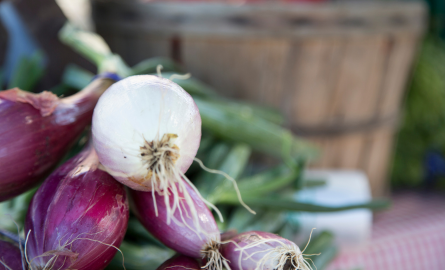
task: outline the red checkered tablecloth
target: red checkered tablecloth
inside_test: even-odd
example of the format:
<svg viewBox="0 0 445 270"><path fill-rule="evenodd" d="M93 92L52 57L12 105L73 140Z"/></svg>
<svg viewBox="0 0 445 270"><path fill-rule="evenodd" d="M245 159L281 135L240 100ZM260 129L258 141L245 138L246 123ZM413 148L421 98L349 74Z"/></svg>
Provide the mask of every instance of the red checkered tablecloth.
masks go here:
<svg viewBox="0 0 445 270"><path fill-rule="evenodd" d="M406 192L398 194L393 197L393 205L390 210L376 214L373 225L372 238L362 246L342 250L337 258L329 265L328 270L354 270L358 269L365 270L445 270L445 195L441 194L421 193L410 193Z"/></svg>

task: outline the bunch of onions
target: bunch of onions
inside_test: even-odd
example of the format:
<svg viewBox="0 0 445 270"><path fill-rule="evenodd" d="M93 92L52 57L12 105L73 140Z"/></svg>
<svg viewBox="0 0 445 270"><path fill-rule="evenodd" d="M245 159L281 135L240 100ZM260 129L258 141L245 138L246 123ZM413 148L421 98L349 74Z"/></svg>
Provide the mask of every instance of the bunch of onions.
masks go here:
<svg viewBox="0 0 445 270"><path fill-rule="evenodd" d="M219 249L222 243L217 225L213 216L200 197L189 185L185 185L186 191L184 192L179 192L177 197L169 197L169 201L166 203L162 195L154 194L154 202L151 193L131 190L131 208L142 224L150 233L168 247L180 253L193 258L205 260L203 268L214 270L219 270L228 265L226 261L221 255ZM194 208L198 211L199 224L195 223L193 217L189 216L190 210L190 204L177 203L178 207L172 217L173 222L169 223L165 214L168 210L168 206L174 204L174 200L182 201L186 192L191 196L192 201ZM156 218L156 207L161 215Z"/></svg>
<svg viewBox="0 0 445 270"><path fill-rule="evenodd" d="M182 270L186 269L191 270L199 270L201 269L199 264L196 259L191 258L183 255L175 255L175 256L169 259L157 268L157 270Z"/></svg>
<svg viewBox="0 0 445 270"><path fill-rule="evenodd" d="M232 270L292 270L290 269L307 270L312 269L311 266L304 257L310 255L303 255L304 250L300 251L299 247L293 242L272 233L257 231L252 231L239 234L222 246L221 251L222 255L227 259Z"/></svg>
<svg viewBox="0 0 445 270"><path fill-rule="evenodd" d="M0 240L0 270L23 270L22 265L22 254L20 248L11 243L6 241Z"/></svg>
<svg viewBox="0 0 445 270"><path fill-rule="evenodd" d="M49 92L43 92L39 94L35 94L23 91L17 88L0 92L0 140L0 202L7 200L30 189L47 176L65 154L91 121L93 110L100 96L115 80L104 78L98 78L80 92L72 96L61 99Z"/></svg>
<svg viewBox="0 0 445 270"><path fill-rule="evenodd" d="M36 193L31 202L25 221L25 232L27 236L25 244L25 256L29 270L56 269L75 269L79 270L104 269L115 254L125 234L129 216L129 206L124 186L115 180L107 173L99 169L99 160L93 148L90 144L86 149L53 172Z"/></svg>

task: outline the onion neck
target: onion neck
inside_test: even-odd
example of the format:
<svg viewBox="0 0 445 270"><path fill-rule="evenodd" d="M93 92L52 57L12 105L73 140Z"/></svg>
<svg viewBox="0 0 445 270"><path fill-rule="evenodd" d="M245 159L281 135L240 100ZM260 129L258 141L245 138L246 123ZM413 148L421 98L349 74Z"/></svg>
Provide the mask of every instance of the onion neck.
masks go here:
<svg viewBox="0 0 445 270"><path fill-rule="evenodd" d="M82 90L75 94L71 96L61 99L61 103L68 104L78 104L92 102L96 103L99 97L116 81L108 78L98 78L92 82Z"/></svg>
<svg viewBox="0 0 445 270"><path fill-rule="evenodd" d="M93 171L97 169L98 168L100 163L99 160L98 156L93 146L93 144L91 140L90 141L85 147L79 155L79 157L76 162L77 164L75 168L71 171L71 177L74 177L78 175L82 174L91 170Z"/></svg>

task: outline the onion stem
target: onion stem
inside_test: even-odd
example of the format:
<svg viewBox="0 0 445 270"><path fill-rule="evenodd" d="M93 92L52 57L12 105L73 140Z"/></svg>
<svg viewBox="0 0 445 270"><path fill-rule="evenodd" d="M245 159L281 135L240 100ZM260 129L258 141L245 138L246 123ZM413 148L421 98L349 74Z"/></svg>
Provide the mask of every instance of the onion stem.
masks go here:
<svg viewBox="0 0 445 270"><path fill-rule="evenodd" d="M250 197L244 196L243 198L245 203L257 207L263 207L267 209L272 209L284 211L291 211L314 212L335 212L348 210L361 208L365 208L373 210L380 210L388 208L390 205L390 201L382 199L380 200L373 200L367 203L349 205L345 206L337 207L325 206L307 203L303 203L291 200L272 197ZM218 202L222 204L235 205L239 205L238 200L232 198L222 201Z"/></svg>

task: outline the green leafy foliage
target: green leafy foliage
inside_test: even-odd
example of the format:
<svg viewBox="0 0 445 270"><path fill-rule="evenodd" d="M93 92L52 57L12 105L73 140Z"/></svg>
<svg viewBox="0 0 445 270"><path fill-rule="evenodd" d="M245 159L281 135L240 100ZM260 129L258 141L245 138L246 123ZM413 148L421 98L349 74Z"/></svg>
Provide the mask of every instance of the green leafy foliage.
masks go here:
<svg viewBox="0 0 445 270"><path fill-rule="evenodd" d="M424 159L428 150L435 149L445 154L445 43L435 38L430 37L424 41L417 63L414 70L412 81L404 106L404 112L402 125L398 136L392 173L392 184L395 186L419 186L425 175L424 166Z"/></svg>
<svg viewBox="0 0 445 270"><path fill-rule="evenodd" d="M136 244L126 241L121 243L120 249L122 253L117 253L111 262L106 268L108 270L122 270L124 261L125 261L125 269L130 270L154 270L175 253L171 250L166 248L162 248L154 245L148 244L144 245ZM124 254L124 259L121 255Z"/></svg>
<svg viewBox="0 0 445 270"><path fill-rule="evenodd" d="M37 188L28 191L12 199L0 203L0 229L7 230L14 233L17 233L17 230L20 230L24 228L24 223L29 204L34 194L37 190Z"/></svg>
<svg viewBox="0 0 445 270"><path fill-rule="evenodd" d="M8 84L8 89L12 88L17 87L22 90L29 91L33 90L35 86L44 74L44 70L45 70L43 62L44 60L44 54L40 51L36 51L30 56L32 57L23 56L20 60L12 74L12 76Z"/></svg>

